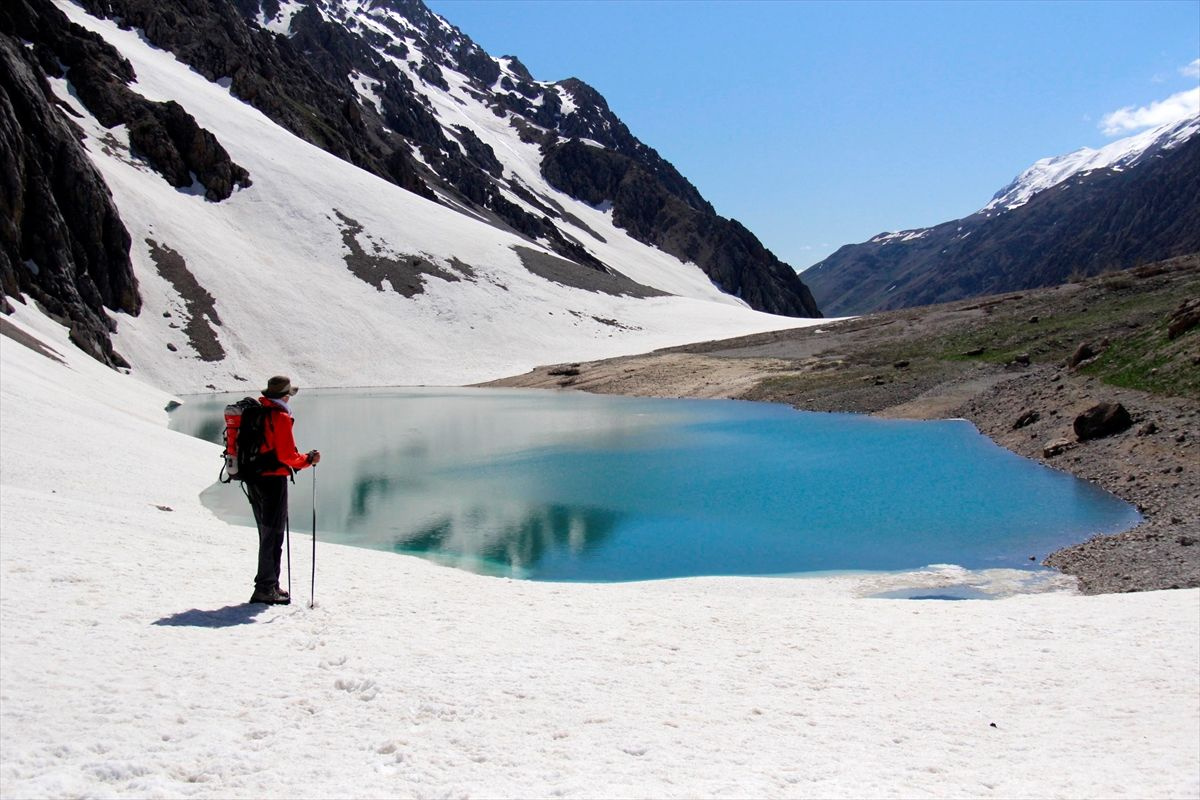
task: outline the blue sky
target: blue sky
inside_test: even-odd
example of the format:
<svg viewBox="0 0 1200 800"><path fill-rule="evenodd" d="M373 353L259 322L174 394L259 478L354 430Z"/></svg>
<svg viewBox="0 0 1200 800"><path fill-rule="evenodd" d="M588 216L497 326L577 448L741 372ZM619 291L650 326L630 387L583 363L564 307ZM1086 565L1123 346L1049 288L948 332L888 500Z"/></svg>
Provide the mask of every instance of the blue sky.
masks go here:
<svg viewBox="0 0 1200 800"><path fill-rule="evenodd" d="M1200 45L1200 4L1197 0L1120 2L792 2L785 0L428 0L428 5L495 56L515 54L540 81L577 77L597 88L636 136L656 149L694 183L721 215L739 219L782 259L801 270L846 243L862 241L882 231L925 226L971 214L1035 159L1105 144L1140 128L1105 134L1105 120L1134 126L1157 102L1196 89Z"/></svg>

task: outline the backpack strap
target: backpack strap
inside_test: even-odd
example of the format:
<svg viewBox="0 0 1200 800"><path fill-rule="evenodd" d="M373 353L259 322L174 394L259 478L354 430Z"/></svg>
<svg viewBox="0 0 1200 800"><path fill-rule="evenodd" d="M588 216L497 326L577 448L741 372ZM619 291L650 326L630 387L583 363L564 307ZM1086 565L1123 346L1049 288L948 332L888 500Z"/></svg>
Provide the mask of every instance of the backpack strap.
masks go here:
<svg viewBox="0 0 1200 800"><path fill-rule="evenodd" d="M274 431L274 415L277 413L287 413L285 410L273 404L262 407L268 412L264 415L264 426L271 425L273 434ZM294 484L296 471L291 467L280 462L273 449L270 454L276 464L280 467L287 469L290 482ZM273 468L268 466L265 469Z"/></svg>

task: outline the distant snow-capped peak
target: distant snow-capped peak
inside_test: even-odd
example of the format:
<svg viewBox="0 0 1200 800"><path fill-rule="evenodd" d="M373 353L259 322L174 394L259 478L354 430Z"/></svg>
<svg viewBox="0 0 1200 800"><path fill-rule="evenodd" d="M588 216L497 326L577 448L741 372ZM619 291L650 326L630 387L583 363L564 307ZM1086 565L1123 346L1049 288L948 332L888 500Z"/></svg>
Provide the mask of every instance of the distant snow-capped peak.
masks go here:
<svg viewBox="0 0 1200 800"><path fill-rule="evenodd" d="M991 201L981 209L982 213L1006 211L1023 205L1039 192L1052 187L1075 175L1093 170L1106 168L1118 171L1135 165L1145 158L1161 150L1173 148L1200 131L1200 117L1195 116L1162 125L1135 135L1115 141L1099 149L1085 147L1064 155L1041 159L1020 174L1008 185L995 194Z"/></svg>

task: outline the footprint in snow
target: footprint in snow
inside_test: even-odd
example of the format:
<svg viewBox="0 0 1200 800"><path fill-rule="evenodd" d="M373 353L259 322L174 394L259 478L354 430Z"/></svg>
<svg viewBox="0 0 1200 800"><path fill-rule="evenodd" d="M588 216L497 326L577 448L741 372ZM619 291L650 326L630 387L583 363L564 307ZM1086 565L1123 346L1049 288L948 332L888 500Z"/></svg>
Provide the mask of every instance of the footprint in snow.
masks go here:
<svg viewBox="0 0 1200 800"><path fill-rule="evenodd" d="M358 697L358 699L365 701L371 701L378 695L379 689L373 680L368 678L340 678L335 681L335 688L345 691Z"/></svg>

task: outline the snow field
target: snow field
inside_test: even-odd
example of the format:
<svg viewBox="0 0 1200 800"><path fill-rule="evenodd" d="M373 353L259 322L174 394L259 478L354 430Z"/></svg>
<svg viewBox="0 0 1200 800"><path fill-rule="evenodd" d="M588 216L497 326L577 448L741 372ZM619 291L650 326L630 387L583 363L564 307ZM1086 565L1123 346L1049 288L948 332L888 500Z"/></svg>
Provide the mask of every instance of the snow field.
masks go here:
<svg viewBox="0 0 1200 800"><path fill-rule="evenodd" d="M97 364L68 344L64 330L22 306L10 324L44 341L67 362L65 366L0 335L0 795L7 797L747 797L1194 797L1200 789L1200 590L1086 597L1061 592L989 601L945 602L871 599L860 596L899 586L945 581L948 571L799 579L716 578L605 585L530 583L474 575L396 555L319 543L315 609L307 609L310 541L300 520L292 537L293 607L248 606L257 540L253 531L219 522L196 499L214 479L218 448L166 429L167 394ZM311 492L311 473L304 472L292 491Z"/></svg>

